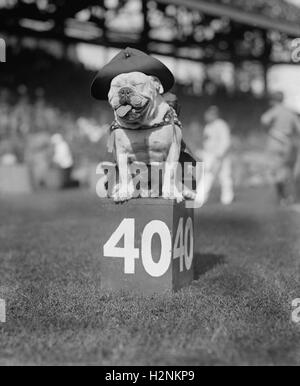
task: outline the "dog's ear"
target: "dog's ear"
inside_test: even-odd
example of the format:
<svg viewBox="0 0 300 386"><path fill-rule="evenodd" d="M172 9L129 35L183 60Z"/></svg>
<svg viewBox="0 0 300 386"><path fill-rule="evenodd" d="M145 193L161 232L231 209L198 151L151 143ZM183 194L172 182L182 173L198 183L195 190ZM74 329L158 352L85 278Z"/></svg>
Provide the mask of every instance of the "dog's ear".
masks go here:
<svg viewBox="0 0 300 386"><path fill-rule="evenodd" d="M160 95L163 95L164 94L164 90L163 86L161 82L157 77L151 76L151 79L157 91Z"/></svg>

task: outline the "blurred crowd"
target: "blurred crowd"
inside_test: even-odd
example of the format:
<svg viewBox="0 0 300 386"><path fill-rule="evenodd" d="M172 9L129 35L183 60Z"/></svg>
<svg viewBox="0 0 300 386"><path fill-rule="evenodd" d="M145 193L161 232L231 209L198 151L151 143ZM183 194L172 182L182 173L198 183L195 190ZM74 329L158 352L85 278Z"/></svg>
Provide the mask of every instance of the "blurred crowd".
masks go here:
<svg viewBox="0 0 300 386"><path fill-rule="evenodd" d="M265 15L274 18L298 22L300 17L300 13L299 9L291 4L287 4L284 0L254 0L250 1L242 0L212 0L217 3L221 3L225 5L230 5L235 7L240 8L245 11L250 11Z"/></svg>
<svg viewBox="0 0 300 386"><path fill-rule="evenodd" d="M28 94L25 86L21 86L16 95L4 89L0 94L0 159L9 154L14 154L17 162L24 162L26 154L26 148L31 146L35 139L42 135L49 138L56 133L60 133L75 147L80 145L79 141L92 144L98 142L109 128L105 125L100 125L94 119L77 116L72 112L68 111L64 111L52 105L46 101L43 90L37 90L35 98L30 98Z"/></svg>
<svg viewBox="0 0 300 386"><path fill-rule="evenodd" d="M107 159L107 139L109 127L113 118L111 110L107 103L93 102L90 96L90 84L94 74L82 68L82 65L74 63L69 60L55 57L42 50L29 50L23 49L18 53L13 53L9 69L5 67L6 71L0 79L0 164L28 164L36 185L49 184L49 180L42 177L52 175L50 185L52 185L55 172L52 161L53 153L53 145L50 139L56 134L60 134L68 145L73 158L73 177L85 183L88 179L89 170L96 164ZM191 87L178 84L174 90L181 104L181 118L186 143L195 154L202 147L205 123L204 116L210 105L219 106L220 114L231 128L234 182L238 185L245 184L260 184L268 181L268 172L266 168L266 155L264 150L266 135L259 120L268 107L268 101L262 97L256 97L250 92L242 92L228 93L225 88L208 87L212 92L207 92L206 87L196 96ZM20 60L33 67L34 77L19 66Z"/></svg>
<svg viewBox="0 0 300 386"><path fill-rule="evenodd" d="M18 86L16 94L3 87L0 93L0 165L25 164L29 166L35 186L58 184L53 166L53 145L50 139L56 134L60 134L69 146L73 159L73 176L84 184L88 183L91 167L100 162L107 160L107 140L109 128L112 118L109 104L88 106L84 108L77 109L66 88L64 96L69 100L69 105L61 104L59 99L55 105L45 90L38 88L33 91L24 86ZM220 112L232 130L232 147L234 170L234 179L236 184L259 184L268 180L262 139L264 134L260 132L260 116L266 108L266 102L247 95L237 97L220 95L195 97L184 94L179 87L177 91L182 109L181 118L183 123L185 140L195 154L203 146L204 117L206 109L212 104L220 106ZM242 118L248 116L247 120Z"/></svg>
<svg viewBox="0 0 300 386"><path fill-rule="evenodd" d="M22 164L26 164L30 171L32 184L36 189L43 186L50 187L61 187L65 185L74 185L72 174L76 169L78 180L83 183L88 183L89 175L89 165L101 161L105 151L106 145L105 136L109 128L108 124L102 124L91 118L87 118L82 115L55 107L47 100L42 89L36 91L34 97L30 96L25 86L20 86L17 93L13 93L6 89L2 89L0 96L0 166L10 166Z"/></svg>

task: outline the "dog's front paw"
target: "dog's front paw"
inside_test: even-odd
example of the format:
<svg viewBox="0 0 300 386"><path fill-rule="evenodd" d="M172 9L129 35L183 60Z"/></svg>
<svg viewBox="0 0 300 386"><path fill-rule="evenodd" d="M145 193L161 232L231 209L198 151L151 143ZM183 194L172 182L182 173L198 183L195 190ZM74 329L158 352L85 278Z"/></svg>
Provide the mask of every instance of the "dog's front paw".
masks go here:
<svg viewBox="0 0 300 386"><path fill-rule="evenodd" d="M159 198L160 196L160 192L158 188L158 190L154 189L151 189L149 193L149 197L152 198Z"/></svg>
<svg viewBox="0 0 300 386"><path fill-rule="evenodd" d="M183 196L185 200L194 200L192 201L196 200L196 195L197 197L196 193L191 190L186 188L185 190L184 188Z"/></svg>
<svg viewBox="0 0 300 386"><path fill-rule="evenodd" d="M182 203L180 202L184 201L184 197L182 193L176 188L171 189L170 187L164 187L163 190L162 195L164 199L169 200L176 200L177 202L178 203Z"/></svg>
<svg viewBox="0 0 300 386"><path fill-rule="evenodd" d="M148 191L150 190L143 190L145 189L141 190L140 195L141 198L147 198L151 197L151 192Z"/></svg>
<svg viewBox="0 0 300 386"><path fill-rule="evenodd" d="M119 185L113 195L113 198L116 203L120 203L125 202L131 200L134 196L134 188L133 184L128 184L130 185Z"/></svg>
<svg viewBox="0 0 300 386"><path fill-rule="evenodd" d="M183 194L178 191L176 193L175 191L174 198L177 202L178 203L180 203L184 201L184 197Z"/></svg>

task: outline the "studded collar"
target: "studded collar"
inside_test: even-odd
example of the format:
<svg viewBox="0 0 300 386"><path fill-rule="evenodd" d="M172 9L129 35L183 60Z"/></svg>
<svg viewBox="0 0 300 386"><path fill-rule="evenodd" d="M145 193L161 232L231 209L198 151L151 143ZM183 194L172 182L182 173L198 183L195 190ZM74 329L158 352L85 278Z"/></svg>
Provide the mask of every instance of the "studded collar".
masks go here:
<svg viewBox="0 0 300 386"><path fill-rule="evenodd" d="M140 130L146 130L158 128L168 125L173 124L181 128L182 130L182 125L178 118L178 117L175 111L171 106L170 108L165 115L162 121L162 122L155 124L151 126L144 126L137 129ZM117 123L115 120L110 127L110 131L112 132L118 129L131 130L138 130L136 129L132 129L123 127Z"/></svg>

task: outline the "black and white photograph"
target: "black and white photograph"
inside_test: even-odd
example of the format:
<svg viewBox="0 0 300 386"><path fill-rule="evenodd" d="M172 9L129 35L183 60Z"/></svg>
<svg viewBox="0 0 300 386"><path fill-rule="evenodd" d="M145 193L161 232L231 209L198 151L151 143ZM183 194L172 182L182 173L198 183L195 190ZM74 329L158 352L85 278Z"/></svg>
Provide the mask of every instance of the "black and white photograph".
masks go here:
<svg viewBox="0 0 300 386"><path fill-rule="evenodd" d="M300 0L0 0L0 367L99 367L98 379L108 384L116 382L132 384L174 382L201 383L201 367L273 367L300 366Z"/></svg>

